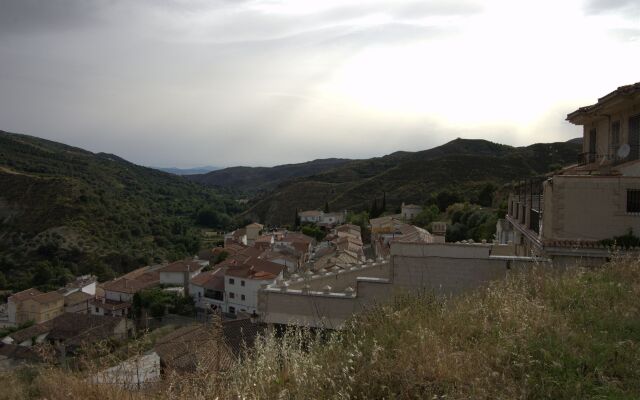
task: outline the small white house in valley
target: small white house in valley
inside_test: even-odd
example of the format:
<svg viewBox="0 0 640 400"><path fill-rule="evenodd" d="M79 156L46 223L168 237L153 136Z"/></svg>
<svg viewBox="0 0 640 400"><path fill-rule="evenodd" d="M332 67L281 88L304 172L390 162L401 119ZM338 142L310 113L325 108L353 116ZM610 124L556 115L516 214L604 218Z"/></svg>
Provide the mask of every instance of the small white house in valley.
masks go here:
<svg viewBox="0 0 640 400"><path fill-rule="evenodd" d="M320 220L320 224L332 227L338 225L343 224L346 220L347 211L337 212L323 213Z"/></svg>
<svg viewBox="0 0 640 400"><path fill-rule="evenodd" d="M95 297L96 291L97 277L92 275L84 275L78 277L73 281L65 285L65 287L58 289L58 292L65 297L74 293L81 292L88 294Z"/></svg>
<svg viewBox="0 0 640 400"><path fill-rule="evenodd" d="M102 288L104 292L104 296L98 297L89 301L89 308L90 314L96 315L119 316L127 315L132 303L135 293L155 286L159 284L159 274L157 270L159 266L150 267L146 266L130 272L123 276L102 284Z"/></svg>
<svg viewBox="0 0 640 400"><path fill-rule="evenodd" d="M241 312L252 313L257 312L258 302L258 291L264 285L272 283L278 278L283 278L283 272L286 267L283 265L255 258L251 258L242 264L228 268L224 277L224 285L227 308L227 312L234 314Z"/></svg>
<svg viewBox="0 0 640 400"><path fill-rule="evenodd" d="M261 232L264 228L263 224L255 223L255 222L250 224L245 227L247 242L246 244L252 246L259 237Z"/></svg>
<svg viewBox="0 0 640 400"><path fill-rule="evenodd" d="M192 278L190 282L189 293L193 297L196 307L203 309L220 310L226 313L227 309L225 302L225 288L224 268L217 268L216 270L204 272Z"/></svg>
<svg viewBox="0 0 640 400"><path fill-rule="evenodd" d="M324 226L331 227L342 224L346 221L347 211L337 212L330 212L326 213L322 211L318 210L310 210L308 211L300 211L298 214L301 223L311 223Z"/></svg>
<svg viewBox="0 0 640 400"><path fill-rule="evenodd" d="M316 224L321 222L322 215L325 214L321 211L317 210L310 210L308 211L300 211L298 214L301 223L316 223Z"/></svg>
<svg viewBox="0 0 640 400"><path fill-rule="evenodd" d="M181 261L177 261L167 265L159 270L160 278L160 284L176 286L181 286L188 290L190 280L201 273L202 269L209 263L207 261L199 260L183 260Z"/></svg>
<svg viewBox="0 0 640 400"><path fill-rule="evenodd" d="M405 221L409 221L413 220L416 216L422 212L422 207L418 205L402 203L401 208L401 218Z"/></svg>

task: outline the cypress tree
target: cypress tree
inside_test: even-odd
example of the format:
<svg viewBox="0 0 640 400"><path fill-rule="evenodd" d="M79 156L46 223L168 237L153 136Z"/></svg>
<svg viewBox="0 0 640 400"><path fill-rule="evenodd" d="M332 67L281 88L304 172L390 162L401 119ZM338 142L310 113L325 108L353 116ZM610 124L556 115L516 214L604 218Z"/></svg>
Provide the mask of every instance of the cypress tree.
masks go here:
<svg viewBox="0 0 640 400"><path fill-rule="evenodd" d="M371 210L370 212L371 218L377 218L378 216L378 211L377 200L375 197L372 203Z"/></svg>
<svg viewBox="0 0 640 400"><path fill-rule="evenodd" d="M385 212L386 212L386 192L383 192L383 196L381 208L380 213L381 214Z"/></svg>
<svg viewBox="0 0 640 400"><path fill-rule="evenodd" d="M300 225L301 221L300 220L299 211L297 208L295 211L294 226L294 230L298 230L297 229Z"/></svg>

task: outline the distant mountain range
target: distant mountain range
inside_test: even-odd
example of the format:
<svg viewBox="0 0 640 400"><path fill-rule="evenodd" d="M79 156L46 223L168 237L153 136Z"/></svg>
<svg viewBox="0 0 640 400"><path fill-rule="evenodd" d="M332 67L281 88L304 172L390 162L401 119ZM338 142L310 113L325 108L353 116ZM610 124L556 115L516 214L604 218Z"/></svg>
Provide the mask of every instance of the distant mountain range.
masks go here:
<svg viewBox="0 0 640 400"><path fill-rule="evenodd" d="M489 182L500 185L508 182L546 173L561 166L575 163L582 147L578 140L546 144L536 144L524 147L515 147L493 143L485 140L456 139L441 146L418 152L397 152L386 156L363 160L346 161L313 175L280 181L276 187L258 199L246 213L247 219L258 219L265 224L292 224L296 209L320 209L327 201L333 210L347 209L356 211L368 209L373 199L381 200L384 193L390 211L396 208L403 202L421 204L432 195L444 190L456 191L471 197ZM226 169L227 173L231 171L238 172L238 176L228 178L228 182L241 181L246 176L243 170ZM268 173L264 179L270 180Z"/></svg>
<svg viewBox="0 0 640 400"><path fill-rule="evenodd" d="M204 174L221 169L220 167L210 166L205 166L201 167L187 168L163 167L151 167L158 170L176 175L181 175L181 176L185 175Z"/></svg>
<svg viewBox="0 0 640 400"><path fill-rule="evenodd" d="M314 175L347 163L353 161L346 159L331 158L327 159L320 159L302 163L281 165L273 167L247 167L241 166L222 169L204 174L184 176L189 180L209 186L230 189L241 192L252 194L271 190L279 184L288 180Z"/></svg>

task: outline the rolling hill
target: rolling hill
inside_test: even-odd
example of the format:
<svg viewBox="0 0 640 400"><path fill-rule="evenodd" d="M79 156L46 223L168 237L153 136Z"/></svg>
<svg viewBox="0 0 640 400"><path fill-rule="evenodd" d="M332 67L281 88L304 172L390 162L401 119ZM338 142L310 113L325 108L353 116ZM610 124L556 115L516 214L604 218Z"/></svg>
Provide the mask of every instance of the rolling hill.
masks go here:
<svg viewBox="0 0 640 400"><path fill-rule="evenodd" d="M49 280L63 279L70 274L97 273L104 278L151 262L193 254L199 250L199 234L194 219L199 210L208 207L221 212L235 213L239 211L235 202L221 196L213 190L188 181L181 177L133 164L114 155L102 153L97 154L62 144L29 136L0 131L0 285L18 289Z"/></svg>
<svg viewBox="0 0 640 400"><path fill-rule="evenodd" d="M322 208L326 201L333 210L347 209L356 211L368 209L374 198L381 199L384 192L390 210L396 209L403 201L422 204L432 195L444 190L452 190L471 198L487 183L501 184L531 176L543 174L559 166L574 163L582 146L574 142L564 142L517 147L502 145L483 140L457 139L438 147L418 152L400 152L372 159L351 161L315 175L283 182L253 205L246 213L247 218L258 219L265 224L292 224L296 209Z"/></svg>
<svg viewBox="0 0 640 400"><path fill-rule="evenodd" d="M209 186L235 190L236 191L255 195L258 192L263 192L271 190L281 183L293 179L314 175L338 166L342 165L351 161L346 159L329 158L331 159L320 159L302 163L281 165L273 167L248 167L244 166L232 167L210 172L205 174L199 174L184 176L189 180Z"/></svg>
<svg viewBox="0 0 640 400"><path fill-rule="evenodd" d="M219 170L219 167L211 166L205 166L201 167L187 168L165 167L150 167L158 170L176 175L186 175L205 174L209 172Z"/></svg>

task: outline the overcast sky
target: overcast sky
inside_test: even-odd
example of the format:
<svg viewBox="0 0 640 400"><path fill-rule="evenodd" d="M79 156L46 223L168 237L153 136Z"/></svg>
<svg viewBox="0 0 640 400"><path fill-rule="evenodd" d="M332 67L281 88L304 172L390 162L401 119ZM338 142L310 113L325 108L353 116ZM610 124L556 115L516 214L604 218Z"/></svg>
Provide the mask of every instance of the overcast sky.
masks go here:
<svg viewBox="0 0 640 400"><path fill-rule="evenodd" d="M220 0L0 0L0 129L34 135L91 150L113 153L142 165L190 167L204 165L272 165L331 157L365 158L398 151L427 149L458 137L481 138L512 145L565 140L581 135L580 129L564 121L567 113L592 102L619 86L640 81L640 2L636 0L496 0L482 1Z"/></svg>

